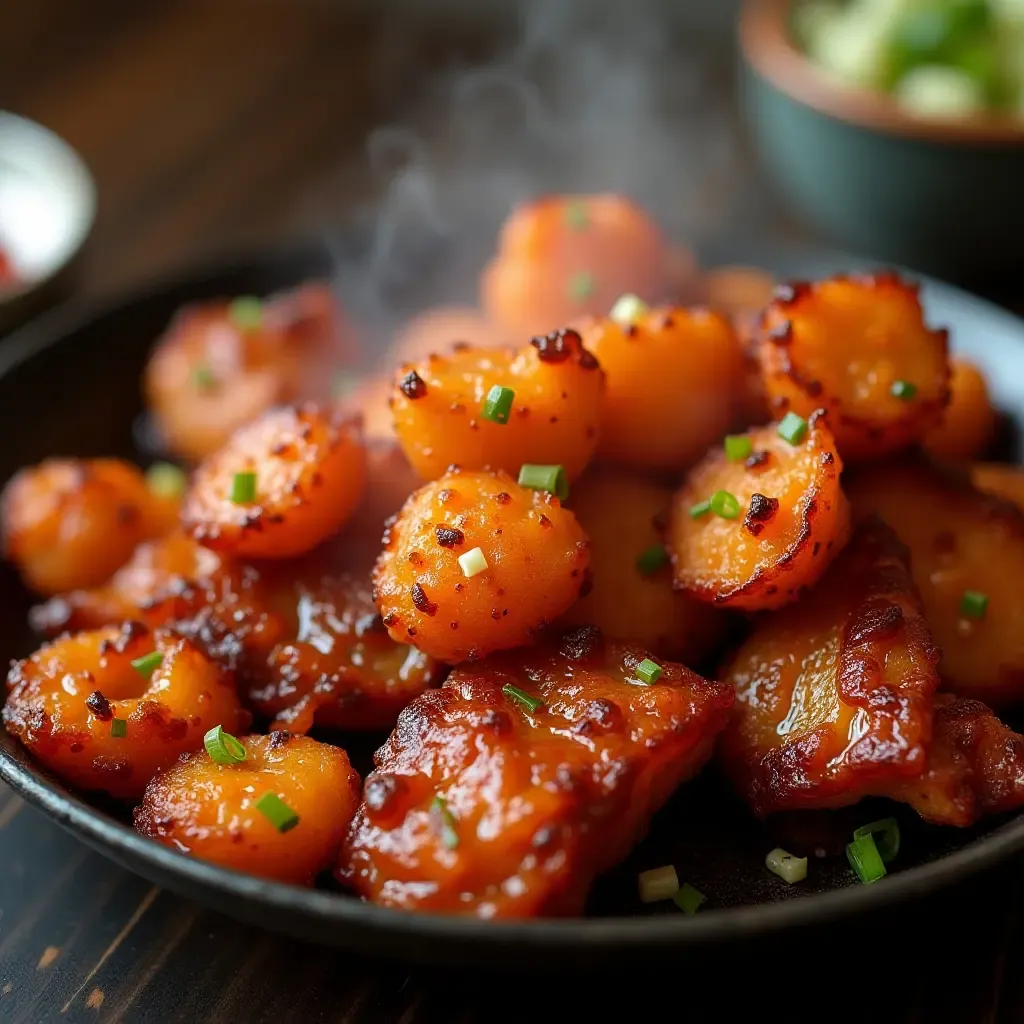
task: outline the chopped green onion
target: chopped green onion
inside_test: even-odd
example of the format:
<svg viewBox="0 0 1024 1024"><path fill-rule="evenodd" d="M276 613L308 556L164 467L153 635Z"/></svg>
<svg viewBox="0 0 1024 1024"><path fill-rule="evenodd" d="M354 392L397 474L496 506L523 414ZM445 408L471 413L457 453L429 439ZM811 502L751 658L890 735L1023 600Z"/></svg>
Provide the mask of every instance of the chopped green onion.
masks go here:
<svg viewBox="0 0 1024 1024"><path fill-rule="evenodd" d="M712 508L711 500L707 499L693 505L689 510L690 517L696 519L710 512Z"/></svg>
<svg viewBox="0 0 1024 1024"><path fill-rule="evenodd" d="M669 555L663 544L658 544L647 549L636 559L636 567L642 575L649 576L656 572L669 562Z"/></svg>
<svg viewBox="0 0 1024 1024"><path fill-rule="evenodd" d="M480 547L476 547L468 551L458 557L458 562L465 578L472 578L488 568L488 563Z"/></svg>
<svg viewBox="0 0 1024 1024"><path fill-rule="evenodd" d="M568 483L564 468L560 465L545 465L523 464L520 470L518 481L520 486L530 489L547 491L555 495L562 501L567 500L569 493Z"/></svg>
<svg viewBox="0 0 1024 1024"><path fill-rule="evenodd" d="M988 595L980 592L970 591L965 591L962 596L960 604L960 612L964 617L977 620L985 619L989 600Z"/></svg>
<svg viewBox="0 0 1024 1024"><path fill-rule="evenodd" d="M726 519L734 519L738 517L741 511L738 499L732 493L722 490L715 493L710 500L710 507L713 512L720 517Z"/></svg>
<svg viewBox="0 0 1024 1024"><path fill-rule="evenodd" d="M136 670L139 674L148 679L160 665L163 659L163 654L158 651L153 651L148 654L133 660L131 663L131 667Z"/></svg>
<svg viewBox="0 0 1024 1024"><path fill-rule="evenodd" d="M688 883L684 883L672 898L677 907L688 916L696 914L700 906L706 901L706 897L698 890Z"/></svg>
<svg viewBox="0 0 1024 1024"><path fill-rule="evenodd" d="M259 299L253 296L242 296L234 300L229 307L228 314L235 326L242 330L258 330L263 324L263 304Z"/></svg>
<svg viewBox="0 0 1024 1024"><path fill-rule="evenodd" d="M583 302L593 294L595 290L595 281L593 275L587 272L580 272L575 274L570 278L568 286L569 294L571 299L577 302Z"/></svg>
<svg viewBox="0 0 1024 1024"><path fill-rule="evenodd" d="M224 731L222 726L218 725L207 732L204 738L204 745L207 752L212 759L219 764L228 765L238 763L246 759L246 751L242 743L232 735Z"/></svg>
<svg viewBox="0 0 1024 1024"><path fill-rule="evenodd" d="M210 367L205 364L200 364L194 368L192 375L193 381L197 388L204 391L212 389L216 384L216 379Z"/></svg>
<svg viewBox="0 0 1024 1024"><path fill-rule="evenodd" d="M652 903L673 898L680 888L676 869L671 865L665 865L660 867L642 872L638 875L638 887L640 900L644 903Z"/></svg>
<svg viewBox="0 0 1024 1024"><path fill-rule="evenodd" d="M511 684L505 684L502 688L503 694L509 699L524 706L531 713L536 712L538 708L543 707L545 702L541 699L533 696L521 689Z"/></svg>
<svg viewBox="0 0 1024 1024"><path fill-rule="evenodd" d="M272 792L266 792L255 801L254 808L269 821L279 833L284 833L295 827L299 822L299 815L293 810L278 796Z"/></svg>
<svg viewBox="0 0 1024 1024"><path fill-rule="evenodd" d="M650 659L645 658L636 666L636 674L639 679L648 685L655 683L663 673L662 667Z"/></svg>
<svg viewBox="0 0 1024 1024"><path fill-rule="evenodd" d="M114 718L111 722L110 729L110 736L113 738L122 738L126 737L127 729L127 722L123 719Z"/></svg>
<svg viewBox="0 0 1024 1024"><path fill-rule="evenodd" d="M256 475L254 471L234 473L230 498L234 504L247 504L253 502L256 496Z"/></svg>
<svg viewBox="0 0 1024 1024"><path fill-rule="evenodd" d="M808 433L808 425L807 421L790 410L777 426L777 434L793 446L802 442Z"/></svg>
<svg viewBox="0 0 1024 1024"><path fill-rule="evenodd" d="M158 497L167 498L181 497L187 488L187 476L183 470L169 462L157 462L147 469L145 476L148 489Z"/></svg>
<svg viewBox="0 0 1024 1024"><path fill-rule="evenodd" d="M765 863L769 870L781 878L788 884L793 884L806 878L808 861L806 857L799 858L780 848L775 848L768 853Z"/></svg>
<svg viewBox="0 0 1024 1024"><path fill-rule="evenodd" d="M507 424L510 414L515 395L514 390L494 384L491 388L483 405L481 417L499 424Z"/></svg>
<svg viewBox="0 0 1024 1024"><path fill-rule="evenodd" d="M730 435L725 437L724 442L724 447L726 456L729 461L736 462L746 459L750 454L753 447L751 437L744 435Z"/></svg>
<svg viewBox="0 0 1024 1024"><path fill-rule="evenodd" d="M899 853L901 837L898 823L894 818L891 817L875 821L856 829L853 834L855 840L865 836L870 836L874 839L878 852L884 863L891 863Z"/></svg>
<svg viewBox="0 0 1024 1024"><path fill-rule="evenodd" d="M455 827L457 821L447 807L445 799L439 795L435 795L431 805L431 811L439 816L441 827L441 841L450 850L457 848L459 844L459 837Z"/></svg>
<svg viewBox="0 0 1024 1024"><path fill-rule="evenodd" d="M875 843L873 836L869 834L855 838L846 848L847 859L860 880L864 884L872 884L886 875L886 869Z"/></svg>
<svg viewBox="0 0 1024 1024"><path fill-rule="evenodd" d="M893 396L900 399L907 400L913 399L917 392L917 386L905 380L897 380L891 386L890 391Z"/></svg>
<svg viewBox="0 0 1024 1024"><path fill-rule="evenodd" d="M581 202L570 202L565 208L565 220L569 227L574 230L585 230L589 225L589 216L586 206Z"/></svg>
<svg viewBox="0 0 1024 1024"><path fill-rule="evenodd" d="M610 313L610 319L622 325L629 325L634 323L647 312L648 308L647 304L637 296L633 294L623 294L615 303Z"/></svg>

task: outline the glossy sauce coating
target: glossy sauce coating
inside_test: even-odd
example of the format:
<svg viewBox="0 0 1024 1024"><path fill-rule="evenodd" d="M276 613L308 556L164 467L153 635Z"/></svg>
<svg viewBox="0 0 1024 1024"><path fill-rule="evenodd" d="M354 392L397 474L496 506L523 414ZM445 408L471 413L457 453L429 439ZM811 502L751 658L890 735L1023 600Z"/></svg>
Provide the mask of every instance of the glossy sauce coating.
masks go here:
<svg viewBox="0 0 1024 1024"><path fill-rule="evenodd" d="M588 586L589 544L574 515L549 493L524 489L504 473L467 472L455 470L412 494L390 526L373 574L375 601L393 640L413 644L439 660L452 663L478 659L494 651L532 643L539 632L562 615ZM488 568L467 578L458 558L480 547Z"/></svg>
<svg viewBox="0 0 1024 1024"><path fill-rule="evenodd" d="M607 383L601 423L600 458L636 467L676 471L698 460L726 431L734 417L743 382L743 360L739 340L725 315L700 308L654 307L624 325L606 316L581 325L583 344L594 353L605 372Z"/></svg>
<svg viewBox="0 0 1024 1024"><path fill-rule="evenodd" d="M447 355L432 355L417 363L402 365L397 371L390 400L396 434L412 465L426 481L440 477L451 464L467 469L499 468L515 476L524 463L562 465L571 480L578 476L587 465L598 444L605 376L574 330L561 330L536 338L522 348L480 349L463 346ZM495 385L513 390L514 399L508 421L500 424L484 417L481 412L490 391Z"/></svg>
<svg viewBox="0 0 1024 1024"><path fill-rule="evenodd" d="M941 422L925 435L924 447L934 457L941 460L960 462L983 457L995 434L997 423L996 412L992 405L986 380L980 368L962 357L950 358L950 401L942 415Z"/></svg>
<svg viewBox="0 0 1024 1024"><path fill-rule="evenodd" d="M165 631L151 632L138 622L67 636L47 644L30 657L12 665L7 681L9 691L3 713L5 727L25 744L38 759L69 784L87 791L102 791L121 799L139 799L156 769L172 764L179 754L199 747L207 730L220 723L231 732L247 727L249 718L237 699L233 676L205 656L192 641ZM131 665L132 661L158 651L163 659L148 678ZM119 738L111 733L114 718L125 721L125 735Z"/></svg>
<svg viewBox="0 0 1024 1024"><path fill-rule="evenodd" d="M843 465L823 414L812 414L805 439L794 445L779 436L776 424L750 431L751 454L743 460L729 461L722 446L717 446L691 471L673 499L667 543L672 559L676 586L698 598L717 605L747 610L776 609L796 599L802 591L816 583L849 536L849 509L838 480ZM733 495L740 505L737 517L728 520L710 510L694 516L691 511L721 490Z"/></svg>
<svg viewBox="0 0 1024 1024"><path fill-rule="evenodd" d="M970 479L975 488L982 492L1003 498L1024 510L1024 468L1019 466L993 463L977 463L970 467Z"/></svg>
<svg viewBox="0 0 1024 1024"><path fill-rule="evenodd" d="M318 874L332 864L358 803L359 779L341 748L284 732L274 732L269 735L239 737L247 754L242 763L219 765L203 750L184 755L177 763L156 775L147 788L141 805L134 812L136 831L176 850L216 864L258 876L299 885L310 885ZM277 795L298 817L298 823L281 832L254 805L267 792Z"/></svg>
<svg viewBox="0 0 1024 1024"><path fill-rule="evenodd" d="M376 769L365 781L363 800L339 863L338 876L365 898L387 906L495 918L580 914L593 878L620 860L646 831L651 816L680 784L698 772L726 720L733 697L730 687L705 680L681 666L665 663L657 683L645 687L635 677L635 667L646 654L637 648L603 643L598 630L584 629L566 635L559 644L499 656L475 666L456 669L442 688L422 695L402 713L397 728L375 757ZM506 695L509 684L544 702L532 712Z"/></svg>
<svg viewBox="0 0 1024 1024"><path fill-rule="evenodd" d="M356 425L338 413L309 404L271 410L236 432L222 449L205 459L196 470L182 509L182 525L196 540L215 550L240 557L283 558L306 553L345 524L361 501L366 485L366 453ZM231 500L235 478L238 473L255 473L255 500L239 502Z"/></svg>
<svg viewBox="0 0 1024 1024"><path fill-rule="evenodd" d="M777 418L790 409L805 417L818 408L827 409L839 449L845 460L872 458L907 447L917 441L937 424L948 399L947 331L930 329L925 323L917 289L891 273L868 276L840 276L817 282L782 285L764 314L758 351L767 390ZM899 398L892 390L902 382L914 388L914 394Z"/></svg>
<svg viewBox="0 0 1024 1024"><path fill-rule="evenodd" d="M105 582L131 555L136 545L146 539L167 533L176 523L179 503L176 498L163 497L150 490L140 469L119 459L50 459L18 472L6 485L0 498L4 556L14 562L27 585L38 593L46 595Z"/></svg>

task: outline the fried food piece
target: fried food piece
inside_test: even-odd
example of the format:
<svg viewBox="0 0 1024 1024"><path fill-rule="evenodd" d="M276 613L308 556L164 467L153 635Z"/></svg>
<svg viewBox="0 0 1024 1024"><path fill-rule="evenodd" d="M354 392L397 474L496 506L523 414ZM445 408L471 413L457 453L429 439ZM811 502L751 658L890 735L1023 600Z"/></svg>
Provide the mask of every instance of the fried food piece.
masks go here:
<svg viewBox="0 0 1024 1024"><path fill-rule="evenodd" d="M476 666L457 669L441 689L426 692L402 712L397 728L375 757L376 771L366 778L362 803L340 858L338 876L366 899L393 907L496 919L579 914L593 878L623 858L645 833L652 815L679 785L699 772L727 718L734 697L729 686L707 681L682 666L666 663L654 685L642 685L634 673L645 654L640 648L604 643L597 629L585 628L566 635L557 643L496 657Z"/></svg>
<svg viewBox="0 0 1024 1024"><path fill-rule="evenodd" d="M308 885L334 861L359 800L359 779L343 749L308 738L278 731L266 736L252 735L239 738L247 754L243 762L225 765L215 762L205 750L190 753L154 777L134 815L134 828L141 834L174 849L227 868L296 885ZM297 818L296 824L278 827L258 809L259 799L269 793L278 798Z"/></svg>
<svg viewBox="0 0 1024 1024"><path fill-rule="evenodd" d="M392 638L397 642L409 642L441 661L477 660L491 652L532 643L537 633L563 613L589 585L589 543L575 516L550 493L522 488L506 473L451 471L439 480L425 485L410 497L389 529L373 575L375 601ZM469 577L459 560L479 548L487 567Z"/></svg>
<svg viewBox="0 0 1024 1024"><path fill-rule="evenodd" d="M586 468L597 446L605 379L596 359L583 345L579 334L572 330L561 330L538 338L523 348L483 349L460 346L448 356L432 355L420 363L402 365L396 375L391 401L395 432L411 463L425 481L440 477L451 464L467 469L495 468L517 475L522 464L561 464L572 481ZM495 385L513 390L515 397L506 422L500 424L481 415L489 393Z"/></svg>
<svg viewBox="0 0 1024 1024"><path fill-rule="evenodd" d="M980 369L969 361L955 356L950 361L950 401L942 415L941 422L924 436L924 447L934 457L941 460L960 462L982 457L995 435L997 424L997 416L991 402L986 381Z"/></svg>
<svg viewBox="0 0 1024 1024"><path fill-rule="evenodd" d="M44 595L97 585L107 580L130 556L139 542L168 532L176 522L179 500L151 491L141 470L119 459L54 459L20 470L7 484L0 499L4 555L15 563L27 586Z"/></svg>
<svg viewBox="0 0 1024 1024"><path fill-rule="evenodd" d="M245 558L287 558L308 552L346 523L362 499L366 484L366 452L356 426L342 415L310 404L271 410L236 432L226 446L203 461L196 471L182 509L182 523L195 539L214 550ZM255 474L253 500L235 500L239 474Z"/></svg>
<svg viewBox="0 0 1024 1024"><path fill-rule="evenodd" d="M803 590L813 587L849 536L849 506L838 484L842 463L822 412L812 414L804 438L794 445L780 436L777 423L748 433L753 450L744 460L730 461L722 447L715 448L691 472L673 499L667 543L672 559L676 586L709 603L738 609L755 610L778 608L797 598ZM729 519L703 505L724 493L723 511L736 513Z"/></svg>
<svg viewBox="0 0 1024 1024"><path fill-rule="evenodd" d="M476 348L494 348L507 344L509 339L476 308L462 306L440 306L425 311L410 319L397 334L390 348L390 363L417 362L434 353L447 353L454 345L463 344ZM545 330L551 329L550 323Z"/></svg>
<svg viewBox="0 0 1024 1024"><path fill-rule="evenodd" d="M760 621L728 665L723 678L735 686L737 704L719 746L720 759L735 788L760 818L779 811L845 806L869 795L887 795L893 784L922 774L931 736L933 695L938 685L938 655L909 572L906 550L883 523L863 524L815 590L798 603Z"/></svg>
<svg viewBox="0 0 1024 1024"><path fill-rule="evenodd" d="M179 311L153 351L144 378L145 393L159 431L171 451L191 460L200 460L227 443L233 432L272 406L302 399L328 399L332 366L352 346L351 332L328 285L315 283L270 297L261 303L251 298L234 303L222 300L186 307Z"/></svg>
<svg viewBox="0 0 1024 1024"><path fill-rule="evenodd" d="M1024 577L1024 514L1013 505L973 489L965 472L928 465L924 460L910 458L887 464L864 466L845 483L856 518L880 514L910 549L912 573L923 599L929 624L943 654L940 670L948 689L978 699L998 708L1024 699L1024 603L1020 599L1020 582Z"/></svg>
<svg viewBox="0 0 1024 1024"><path fill-rule="evenodd" d="M249 720L236 695L233 676L205 656L192 641L167 631L152 632L140 623L132 623L66 636L44 646L30 657L13 664L7 679L9 691L2 715L6 728L55 774L74 787L88 791L102 791L122 800L138 800L154 772L173 763L181 753L201 747L205 731L219 723L232 732L247 727ZM149 664L133 667L133 661L151 656Z"/></svg>
<svg viewBox="0 0 1024 1024"><path fill-rule="evenodd" d="M663 544L667 516L673 490L629 471L610 467L592 467L573 489L570 505L590 541L592 590L571 607L561 621L568 624L597 625L608 638L636 643L655 654L692 665L707 657L721 640L724 632L724 615L672 587L671 568Z"/></svg>
<svg viewBox="0 0 1024 1024"><path fill-rule="evenodd" d="M600 457L631 466L660 470L677 470L696 461L730 426L741 391L743 379L743 359L739 341L728 319L721 314L703 309L646 308L624 321L605 317L585 322L581 328L584 345L595 354L605 373L607 384L601 422Z"/></svg>
<svg viewBox="0 0 1024 1024"><path fill-rule="evenodd" d="M839 449L845 460L867 459L902 449L922 439L938 423L949 396L949 373L946 330L932 330L926 325L916 288L891 273L868 276L838 276L812 284L802 282L781 286L764 314L758 351L767 390L777 416L790 409L805 417L818 408L827 409Z"/></svg>
<svg viewBox="0 0 1024 1024"><path fill-rule="evenodd" d="M1020 508L1024 509L1024 470L1021 466L992 463L977 463L970 468L970 478L975 488L982 492L1003 498Z"/></svg>
<svg viewBox="0 0 1024 1024"><path fill-rule="evenodd" d="M269 680L248 689L248 701L264 718L276 717L275 727L306 733L315 725L330 729L368 730L392 728L402 708L441 678L438 662L409 644L395 642L388 634L374 605L368 579L326 575L310 584L300 577L296 584L297 628L293 639L276 647L268 661Z"/></svg>
<svg viewBox="0 0 1024 1024"><path fill-rule="evenodd" d="M621 294L633 293L650 302L665 301L678 273L678 255L669 250L659 229L643 210L621 195L550 195L518 206L507 219L500 234L497 253L485 269L480 280L480 302L487 318L510 338L544 334L558 327L576 326L586 317L606 314Z"/></svg>

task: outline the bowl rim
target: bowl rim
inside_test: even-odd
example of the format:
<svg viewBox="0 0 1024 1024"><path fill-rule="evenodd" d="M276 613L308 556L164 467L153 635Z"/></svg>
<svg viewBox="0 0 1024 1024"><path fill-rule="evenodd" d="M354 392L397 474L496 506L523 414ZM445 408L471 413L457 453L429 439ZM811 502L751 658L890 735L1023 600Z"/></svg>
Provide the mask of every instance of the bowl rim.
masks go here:
<svg viewBox="0 0 1024 1024"><path fill-rule="evenodd" d="M738 31L740 50L747 63L763 78L789 98L826 116L880 133L948 145L1024 145L1024 117L988 112L968 119L951 117L923 118L907 113L892 96L883 91L842 83L815 64L793 41L788 24L791 11L800 0L744 0L739 14Z"/></svg>

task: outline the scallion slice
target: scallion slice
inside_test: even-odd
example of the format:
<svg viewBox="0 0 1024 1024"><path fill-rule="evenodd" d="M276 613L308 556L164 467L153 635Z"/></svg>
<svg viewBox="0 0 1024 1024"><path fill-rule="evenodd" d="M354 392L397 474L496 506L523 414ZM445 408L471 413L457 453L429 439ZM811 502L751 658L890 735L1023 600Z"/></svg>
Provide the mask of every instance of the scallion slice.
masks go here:
<svg viewBox="0 0 1024 1024"><path fill-rule="evenodd" d="M860 880L864 884L872 884L886 875L886 869L875 843L873 836L869 834L855 838L846 848L847 859Z"/></svg>
<svg viewBox="0 0 1024 1024"><path fill-rule="evenodd" d="M965 591L961 597L960 612L964 617L977 620L985 619L989 600L988 595L981 592L971 591Z"/></svg>
<svg viewBox="0 0 1024 1024"><path fill-rule="evenodd" d="M627 326L633 324L643 316L648 310L647 304L637 296L633 294L623 294L615 303L610 313L610 319L622 325Z"/></svg>
<svg viewBox="0 0 1024 1024"><path fill-rule="evenodd" d="M720 490L715 493L710 500L710 509L719 517L731 520L737 518L740 514L741 509L738 499L728 491Z"/></svg>
<svg viewBox="0 0 1024 1024"><path fill-rule="evenodd" d="M688 916L696 914L702 904L706 901L706 897L698 890L688 883L684 883L672 898L677 907Z"/></svg>
<svg viewBox="0 0 1024 1024"><path fill-rule="evenodd" d="M522 464L517 482L520 486L530 489L546 491L553 494L562 501L567 500L569 493L568 483L564 468L560 465L548 465Z"/></svg>
<svg viewBox="0 0 1024 1024"><path fill-rule="evenodd" d="M511 684L505 684L502 688L503 694L509 699L521 705L532 713L544 706L544 701Z"/></svg>
<svg viewBox="0 0 1024 1024"><path fill-rule="evenodd" d="M241 762L246 759L246 750L242 743L235 737L225 731L222 726L218 725L207 732L204 738L204 746L210 757L218 764L229 765Z"/></svg>
<svg viewBox="0 0 1024 1024"><path fill-rule="evenodd" d="M650 659L644 658L637 666L635 671L638 678L647 685L651 685L659 679L663 672L662 667Z"/></svg>
<svg viewBox="0 0 1024 1024"><path fill-rule="evenodd" d="M897 380L891 385L890 392L895 397L904 400L911 400L917 395L917 387L913 383L902 380Z"/></svg>
<svg viewBox="0 0 1024 1024"><path fill-rule="evenodd" d="M181 497L187 489L188 478L184 471L178 467L168 462L157 462L147 469L145 476L148 489L157 496L163 498L174 498Z"/></svg>
<svg viewBox="0 0 1024 1024"><path fill-rule="evenodd" d="M806 857L800 859L782 848L775 848L769 852L766 858L766 865L769 870L781 878L788 884L793 884L806 878L808 861Z"/></svg>
<svg viewBox="0 0 1024 1024"><path fill-rule="evenodd" d="M127 731L127 720L115 718L111 720L110 731L111 738L125 738Z"/></svg>
<svg viewBox="0 0 1024 1024"><path fill-rule="evenodd" d="M783 418L778 425L777 434L790 444L795 446L804 440L808 432L809 426L807 421L790 410Z"/></svg>
<svg viewBox="0 0 1024 1024"><path fill-rule="evenodd" d="M680 887L676 870L673 865L666 865L642 872L638 876L638 888L640 900L644 903L652 903L672 899L678 891Z"/></svg>
<svg viewBox="0 0 1024 1024"><path fill-rule="evenodd" d="M733 462L738 462L747 458L750 454L752 450L752 439L745 435L727 435L724 440L724 448L727 459Z"/></svg>
<svg viewBox="0 0 1024 1024"><path fill-rule="evenodd" d="M487 561L480 547L476 547L458 556L458 562L465 578L471 578L486 570L489 567Z"/></svg>
<svg viewBox="0 0 1024 1024"><path fill-rule="evenodd" d="M241 296L232 301L228 311L229 317L235 326L242 330L258 330L263 324L263 305L259 298L252 296Z"/></svg>
<svg viewBox="0 0 1024 1024"><path fill-rule="evenodd" d="M647 549L639 555L636 561L637 570L644 576L650 576L669 563L669 555L663 544L658 544Z"/></svg>
<svg viewBox="0 0 1024 1024"><path fill-rule="evenodd" d="M245 504L252 503L256 496L256 472L249 471L234 473L230 498L234 504Z"/></svg>
<svg viewBox="0 0 1024 1024"><path fill-rule="evenodd" d="M255 801L254 808L267 819L279 833L284 833L295 827L300 821L299 815L292 809L276 794L272 792L266 792Z"/></svg>
<svg viewBox="0 0 1024 1024"><path fill-rule="evenodd" d="M707 499L691 506L689 513L690 517L696 519L701 517L711 511L712 507L711 500Z"/></svg>
<svg viewBox="0 0 1024 1024"><path fill-rule="evenodd" d="M459 844L459 838L456 828L456 819L448 808L444 797L436 794L431 805L431 812L439 817L440 825L440 837L444 846L450 850L457 848Z"/></svg>
<svg viewBox="0 0 1024 1024"><path fill-rule="evenodd" d="M483 418L502 425L507 424L509 419L515 394L512 389L498 385L494 385L490 389L484 402L481 414Z"/></svg>
<svg viewBox="0 0 1024 1024"><path fill-rule="evenodd" d="M853 833L855 841L864 836L871 836L875 842L876 848L884 863L891 863L899 853L901 838L898 822L894 818L891 817L872 822L857 829Z"/></svg>
<svg viewBox="0 0 1024 1024"><path fill-rule="evenodd" d="M163 659L163 654L159 651L154 651L131 661L131 667L136 670L139 674L148 679L161 664Z"/></svg>

